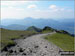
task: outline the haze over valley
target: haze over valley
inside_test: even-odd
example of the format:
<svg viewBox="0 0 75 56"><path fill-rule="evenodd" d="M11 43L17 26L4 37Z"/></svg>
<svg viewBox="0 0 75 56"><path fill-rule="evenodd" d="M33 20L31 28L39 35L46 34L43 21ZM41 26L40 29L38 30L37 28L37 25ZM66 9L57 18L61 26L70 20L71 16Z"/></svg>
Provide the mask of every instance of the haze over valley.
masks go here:
<svg viewBox="0 0 75 56"><path fill-rule="evenodd" d="M1 20L1 24L0 27L7 29L16 30L25 30L29 27L31 26L35 26L41 28L41 29L45 27L46 26L48 26L58 30L65 30L72 34L74 33L74 19L63 19L59 20L49 19L43 19L41 18L37 19L29 17L22 19L5 19Z"/></svg>

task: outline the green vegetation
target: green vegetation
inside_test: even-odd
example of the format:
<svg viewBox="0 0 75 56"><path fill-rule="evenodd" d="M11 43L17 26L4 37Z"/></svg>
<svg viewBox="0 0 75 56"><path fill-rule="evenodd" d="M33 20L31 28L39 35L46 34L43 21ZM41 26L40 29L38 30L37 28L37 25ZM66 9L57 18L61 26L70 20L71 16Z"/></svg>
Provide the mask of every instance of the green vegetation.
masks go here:
<svg viewBox="0 0 75 56"><path fill-rule="evenodd" d="M53 32L55 30L53 28L46 26L42 31L42 33L46 33Z"/></svg>
<svg viewBox="0 0 75 56"><path fill-rule="evenodd" d="M1 40L0 41L1 45L0 49L3 49L5 46L10 45L14 45L15 43L12 39L24 38L23 37L23 36L27 36L32 35L37 33L38 32L30 31L24 31L12 30L2 29L1 27L0 31L1 29Z"/></svg>
<svg viewBox="0 0 75 56"><path fill-rule="evenodd" d="M58 32L52 35L48 35L48 36L44 38L46 39L51 42L52 42L56 45L63 49L65 51L74 51L74 37L70 36L69 33L63 30L58 31L52 28L47 26L42 29L37 28L33 26L32 26L28 28L27 31L13 30L9 30L1 28L0 27L1 35L1 40L0 41L1 45L0 49L3 49L5 46L10 45L15 45L15 41L14 43L13 39L24 38L23 36L27 36L26 37L34 34L41 33L47 33L55 31Z"/></svg>
<svg viewBox="0 0 75 56"><path fill-rule="evenodd" d="M41 32L41 29L34 26L30 26L32 27L28 27L27 30L30 31Z"/></svg>
<svg viewBox="0 0 75 56"><path fill-rule="evenodd" d="M63 49L65 51L74 51L74 37L71 36L67 34L57 33L56 33L52 35L48 35L48 36L44 38L51 42Z"/></svg>
<svg viewBox="0 0 75 56"><path fill-rule="evenodd" d="M57 33L69 34L69 35L71 34L66 31L62 30L57 31L59 30L56 30Z"/></svg>
<svg viewBox="0 0 75 56"><path fill-rule="evenodd" d="M45 30L41 32L44 33L48 33L53 32L49 30Z"/></svg>

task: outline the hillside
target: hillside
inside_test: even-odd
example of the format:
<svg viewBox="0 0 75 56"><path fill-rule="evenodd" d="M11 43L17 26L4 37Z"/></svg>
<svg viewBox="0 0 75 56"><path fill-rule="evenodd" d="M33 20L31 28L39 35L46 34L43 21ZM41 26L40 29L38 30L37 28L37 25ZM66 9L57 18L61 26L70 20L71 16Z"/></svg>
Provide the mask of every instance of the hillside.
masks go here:
<svg viewBox="0 0 75 56"><path fill-rule="evenodd" d="M38 28L34 26L30 26L32 27L29 27L25 30L30 31L41 32L42 29Z"/></svg>
<svg viewBox="0 0 75 56"><path fill-rule="evenodd" d="M42 33L49 33L55 31L54 29L48 26L45 26L42 31Z"/></svg>
<svg viewBox="0 0 75 56"><path fill-rule="evenodd" d="M53 43L64 50L65 51L74 51L74 37L71 36L67 34L57 33L56 33L52 35L48 35L48 36L44 38L47 40Z"/></svg>
<svg viewBox="0 0 75 56"><path fill-rule="evenodd" d="M24 35L26 37L31 35L36 34L39 32L40 33L46 33L44 34L54 32L56 31L56 34L50 35L49 35L44 39L50 40L48 41L52 42L64 50L71 51L72 51L74 47L73 46L74 42L74 38L66 31L62 30L59 31L50 27L47 26L42 29L38 28L34 26L32 26L26 29L28 30L26 31L13 30L9 30L1 28L0 27L1 33L1 38L0 42L2 47L1 49L2 49L7 46L12 46L16 44L13 40L16 39L20 38L24 38ZM66 43L66 44L65 45L65 43ZM68 48L67 49L67 47L68 47Z"/></svg>
<svg viewBox="0 0 75 56"><path fill-rule="evenodd" d="M9 30L1 28L0 27L1 33L1 38L0 42L2 47L3 48L8 45L15 45L14 41L12 40L14 39L23 38L25 36L29 36L37 33L38 32L29 31L25 31L13 30ZM0 46L0 48L1 48L1 47Z"/></svg>

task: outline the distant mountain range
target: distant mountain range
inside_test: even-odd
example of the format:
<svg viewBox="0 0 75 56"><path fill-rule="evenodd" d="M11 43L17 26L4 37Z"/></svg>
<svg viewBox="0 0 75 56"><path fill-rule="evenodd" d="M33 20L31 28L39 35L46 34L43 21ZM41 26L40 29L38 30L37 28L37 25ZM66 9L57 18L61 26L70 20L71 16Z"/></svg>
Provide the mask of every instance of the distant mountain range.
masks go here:
<svg viewBox="0 0 75 56"><path fill-rule="evenodd" d="M28 17L29 18L21 19L5 19L1 20L1 24L0 29L2 26L2 28L14 30L26 30L28 27L33 26L37 27L42 29L43 28L46 26L52 27L52 28L60 30L65 30L71 33L74 33L74 19L63 19L59 20L47 19L36 19Z"/></svg>
<svg viewBox="0 0 75 56"><path fill-rule="evenodd" d="M25 30L26 28L27 27L23 25L13 24L11 25L5 26L1 25L0 28L3 28L13 30Z"/></svg>

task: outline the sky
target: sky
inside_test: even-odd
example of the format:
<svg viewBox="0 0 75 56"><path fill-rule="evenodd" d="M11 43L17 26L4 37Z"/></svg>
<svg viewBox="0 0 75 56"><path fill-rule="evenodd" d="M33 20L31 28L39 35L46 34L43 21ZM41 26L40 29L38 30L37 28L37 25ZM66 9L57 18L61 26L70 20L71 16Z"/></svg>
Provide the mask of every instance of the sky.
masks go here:
<svg viewBox="0 0 75 56"><path fill-rule="evenodd" d="M74 18L74 1L1 1L1 19L23 19L27 17L31 17L36 19L40 18L47 19L64 19L62 18L67 19L70 18L68 19Z"/></svg>

